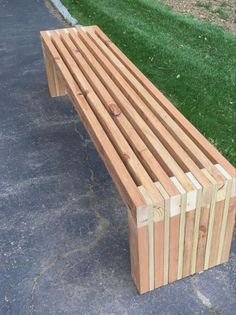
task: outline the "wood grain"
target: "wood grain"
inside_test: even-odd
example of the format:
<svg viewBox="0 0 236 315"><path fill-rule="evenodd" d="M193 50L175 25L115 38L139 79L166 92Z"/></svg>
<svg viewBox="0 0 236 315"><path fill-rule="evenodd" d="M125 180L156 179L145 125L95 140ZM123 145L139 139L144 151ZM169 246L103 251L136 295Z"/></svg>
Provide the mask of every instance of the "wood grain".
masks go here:
<svg viewBox="0 0 236 315"><path fill-rule="evenodd" d="M118 190L128 209L131 274L138 291L144 293L187 276L227 261L229 257L235 219L236 187L236 170L209 142L134 65L97 26L72 28L40 32L50 95L54 97L67 94L73 104L110 174Z"/></svg>

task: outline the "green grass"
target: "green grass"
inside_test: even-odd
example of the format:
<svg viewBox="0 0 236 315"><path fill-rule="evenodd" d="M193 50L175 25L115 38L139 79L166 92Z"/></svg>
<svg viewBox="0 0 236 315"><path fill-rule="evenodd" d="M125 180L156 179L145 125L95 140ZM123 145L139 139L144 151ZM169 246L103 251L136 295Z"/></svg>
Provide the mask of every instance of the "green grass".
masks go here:
<svg viewBox="0 0 236 315"><path fill-rule="evenodd" d="M173 102L179 109L232 163L236 166L236 141L235 137L236 131L235 121L236 105L236 37L232 34L225 31L220 27L201 22L194 18L176 13L156 0L121 0L117 1L111 0L62 0L70 12L84 25L98 24L108 35L129 57Z"/></svg>

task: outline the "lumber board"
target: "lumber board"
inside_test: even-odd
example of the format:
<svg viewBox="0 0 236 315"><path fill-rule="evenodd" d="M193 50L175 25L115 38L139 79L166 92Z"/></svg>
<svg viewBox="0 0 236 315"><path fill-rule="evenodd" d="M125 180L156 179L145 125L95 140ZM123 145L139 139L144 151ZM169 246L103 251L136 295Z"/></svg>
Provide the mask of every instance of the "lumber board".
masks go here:
<svg viewBox="0 0 236 315"><path fill-rule="evenodd" d="M128 69L132 72L139 81L151 94L162 106L168 113L181 127L186 133L199 147L214 164L218 163L233 177L235 177L235 170L234 166L230 164L227 160L189 121L183 115L168 99L152 82L145 77L145 76L125 55L106 35L99 27L95 26L89 27L100 37L119 59L123 61Z"/></svg>
<svg viewBox="0 0 236 315"><path fill-rule="evenodd" d="M141 209L145 206L145 202L130 174L114 148L111 143L96 117L91 110L86 100L71 74L63 62L60 56L52 43L48 34L44 32L41 32L41 37L46 48L51 57L55 60L55 65L61 73L67 85L67 89L70 93L74 105L85 125L102 158L125 202L132 211L132 212L135 217L137 209ZM127 191L126 187L130 187Z"/></svg>
<svg viewBox="0 0 236 315"><path fill-rule="evenodd" d="M179 179L186 190L191 190L192 187L188 179L183 171L179 166L165 147L161 142L154 134L142 117L143 116L139 115L127 98L131 93L127 94L126 91L129 90L129 86L125 85L123 89L121 89L120 83L126 84L120 75L119 80L115 80L115 84L119 84L119 89L111 80L111 76L114 81L115 78L114 73L118 73L111 64L106 62L107 60L103 54L101 54L97 47L82 30L78 30L77 32L81 39L82 37L92 50L93 54L87 49L83 51L84 52L84 56L90 64L93 69L97 75L107 88L119 104L123 111L125 113L148 146L157 157L162 159L162 166L168 161L168 167L175 176ZM102 71L102 64L108 75L101 75ZM73 34L72 37L76 42L77 39L76 34ZM83 46L77 43L77 47L81 49L81 53ZM100 65L97 60L101 61Z"/></svg>
<svg viewBox="0 0 236 315"><path fill-rule="evenodd" d="M222 182L224 181L221 175L211 162L198 147L183 131L175 121L166 112L155 99L135 77L124 65L106 46L95 34L96 33L92 31L88 32L89 36L102 48L104 54L108 57L110 61L117 69L124 78L129 82L136 92L156 114L166 126L173 135L178 138L178 140L185 149L193 158L198 159L199 163L210 172L211 175L217 179ZM168 124L165 124L167 119L168 119Z"/></svg>
<svg viewBox="0 0 236 315"><path fill-rule="evenodd" d="M143 226L138 228L132 215L128 209L129 234L130 250L131 270L131 274L136 286L140 293L144 293L149 291L150 286L149 285L149 258L148 235L148 226Z"/></svg>
<svg viewBox="0 0 236 315"><path fill-rule="evenodd" d="M157 203L161 206L162 197L156 188L151 179L140 162L130 146L123 136L119 129L111 118L109 114L87 80L83 73L71 56L56 32L52 32L53 34L52 40L55 45L64 57L65 62L67 66L73 74L76 81L81 89L86 95L87 99L89 99L91 105L94 111L98 117L104 128L108 133L113 144L122 157L124 162L127 166L132 174L137 183L143 185L150 193L154 203Z"/></svg>
<svg viewBox="0 0 236 315"><path fill-rule="evenodd" d="M66 95L66 85L61 76L56 69L53 59L44 48L44 44L42 43L43 54L44 56L45 65L48 81L48 85L51 97L59 96L63 96Z"/></svg>
<svg viewBox="0 0 236 315"><path fill-rule="evenodd" d="M215 216L213 229L212 238L214 240L211 245L211 251L209 261L209 267L213 267L213 266L217 265L217 259L219 246L220 234L221 225L223 213L224 205L224 201L219 201L216 203L215 212Z"/></svg>
<svg viewBox="0 0 236 315"><path fill-rule="evenodd" d="M229 208L228 213L227 224L225 237L224 241L224 245L221 258L221 263L223 263L227 262L229 258L230 252L231 243L233 235L235 221L236 209L236 197L232 197L230 200Z"/></svg>
<svg viewBox="0 0 236 315"><path fill-rule="evenodd" d="M98 94L103 103L106 107L108 111L112 111L112 117L115 121L125 137L129 142L136 154L140 156L148 172L153 180L155 181L159 178L163 183L166 188L172 194L177 194L177 191L174 186L171 182L168 176L149 150L136 131L124 114L120 110L118 105L106 89L104 85L99 80L96 76L92 69L86 61L82 56L78 54L78 50L71 40L62 33L60 33L63 41L66 46L70 51L78 65L82 65L81 66L83 70L83 74L86 75L86 78L93 87L94 91ZM80 47L85 47L81 42ZM101 75L105 75L101 69ZM114 109L116 109L116 113L114 115ZM91 88L88 85L87 83L87 88Z"/></svg>
<svg viewBox="0 0 236 315"><path fill-rule="evenodd" d="M170 240L169 251L170 249L169 256L169 283L171 283L177 280L178 264L179 243L179 233L180 219L180 215L176 215L170 218Z"/></svg>

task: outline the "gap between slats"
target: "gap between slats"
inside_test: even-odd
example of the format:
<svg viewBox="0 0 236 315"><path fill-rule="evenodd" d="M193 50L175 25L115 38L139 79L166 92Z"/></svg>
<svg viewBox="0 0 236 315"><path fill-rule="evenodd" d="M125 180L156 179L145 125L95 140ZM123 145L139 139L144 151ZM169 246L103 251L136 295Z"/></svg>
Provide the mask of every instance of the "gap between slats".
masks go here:
<svg viewBox="0 0 236 315"><path fill-rule="evenodd" d="M153 182L149 176L125 139L105 108L102 103L93 90L81 71L79 67L73 58L68 50L64 45L59 36L55 31L51 31L51 37L52 41L58 52L60 53L61 57L73 76L76 81L83 92L87 100L90 104L92 109L102 124L108 136L117 150L117 151L129 170L137 185L143 185L149 192L153 201L154 205L157 204L161 206L163 199L161 195L155 187Z"/></svg>
<svg viewBox="0 0 236 315"><path fill-rule="evenodd" d="M92 28L88 28L87 32L93 39L103 52L110 61L119 72L127 81L146 104L149 109L156 115L176 140L181 146L191 157L200 168L206 168L213 177L221 184L224 182L224 179L208 158L188 136L184 132L180 127L168 114L152 96L143 86L136 78L133 74L133 72L127 69L125 64L120 61L116 56L111 50L109 51L109 44L107 47L103 41L103 45L107 48L105 50L101 46L102 41L98 36L94 36L95 34L97 35L101 32L97 30L96 26L94 32ZM111 56L110 52L113 54ZM99 40L96 39L99 38Z"/></svg>
<svg viewBox="0 0 236 315"><path fill-rule="evenodd" d="M184 131L190 138L202 151L206 156L214 165L218 163L222 165L233 178L235 175L235 169L217 150L179 111L173 106L170 102L154 85L151 81L147 79L143 73L135 66L115 44L107 37L103 31L96 26L88 27L88 29L94 30L96 34L105 44L113 53L127 68L135 77L148 91L151 95L162 107L170 116L175 122L179 124Z"/></svg>
<svg viewBox="0 0 236 315"><path fill-rule="evenodd" d="M156 117L152 114L145 104L136 96L135 96L136 102L133 101L132 104L139 113L140 116L145 116L149 110L149 119L145 122L155 129L155 134L157 138L160 137L160 141L167 151L169 150L170 155L175 157L175 159L179 164L182 168L183 171L191 171L197 178L203 186L211 186L208 180L189 156ZM102 65L104 70L109 74L112 80L122 88L119 84L123 83L123 87L122 91L127 98L131 95L135 95L135 92L133 91L131 86L126 84L124 78L118 76L117 71L107 60L103 55L101 51L95 51L100 47L94 48L88 38L82 38L86 35L79 31L78 32L79 36L81 36L81 39L90 51L93 52L96 57L99 58L100 65ZM139 129L136 124L136 128L142 135L143 130ZM107 84L107 88L109 89L109 83L104 81L104 84ZM99 76L99 71L97 71L97 75ZM103 80L103 79L100 74L100 79ZM130 118L130 122L132 122L132 118ZM125 91L124 86L125 86L127 91ZM116 100L119 101L120 97ZM117 75L113 75L114 72Z"/></svg>
<svg viewBox="0 0 236 315"><path fill-rule="evenodd" d="M141 119L141 116L137 115L139 116L136 115L136 121L133 120L131 116L130 112L128 112L126 113L130 115L129 118L130 122L134 124L135 123L136 130L139 132L140 136L142 136L144 137L143 133L143 129L140 129L142 128L138 126L137 119ZM155 152L155 154L158 146L158 152L159 154L162 148L162 157L163 159L163 155L164 147L158 139L151 131L149 128L149 134L152 134L153 139L158 140L157 144L156 142ZM98 70L94 69L91 59L90 61L90 67L91 65L96 72L96 74L100 77L100 81L101 79L110 93L111 91L111 90L109 86L110 82L104 81L101 74L99 76ZM179 168L179 167L173 159L170 153L168 155L168 152L165 148L165 154L171 157L171 163L168 165L172 164L172 171L176 173L176 169ZM129 111L131 111L132 109L132 113L136 113L137 114L131 106L130 108L130 105L127 100L128 99L125 99L124 95L119 94L120 97L121 95L128 106L129 104ZM74 43L77 44L78 49L80 49L79 45L81 44L74 40ZM140 120L146 128L148 128L146 123L145 122ZM118 89L116 86L116 90L112 92L114 94L112 95L113 97L116 91L118 94ZM183 170L182 171L182 177L184 177ZM148 145L149 143L149 148L150 148L150 142L146 145ZM94 64L95 63L98 61L94 60ZM119 103L119 101L116 97L116 101L118 101ZM84 52L84 57L86 58L85 54ZM118 104L122 106L122 104L120 103ZM103 72L105 69L102 68ZM149 136L149 142L150 140L150 138ZM173 164L175 164L174 166L173 168ZM83 42L84 44L86 43L84 42ZM92 58L94 58L93 55ZM89 61L88 58L87 61ZM112 79L110 78L109 78L110 80ZM146 141L148 140L146 139L145 139Z"/></svg>
<svg viewBox="0 0 236 315"><path fill-rule="evenodd" d="M113 115L111 115L114 121L114 117L117 117ZM130 140L129 136L127 135L126 135L128 140ZM78 61L77 59L77 64L79 67ZM90 83L93 83L91 81L90 79ZM72 55L71 58L73 58L74 59ZM81 70L85 70L83 69L81 68ZM88 76L87 74L87 78L88 80ZM86 73L84 72L83 72L84 74ZM97 90L96 93L98 93ZM176 189L175 192L176 194ZM63 37L62 38L63 40ZM79 51L78 52L79 54ZM76 60L75 61L76 63ZM103 101L104 103L104 100ZM141 139L140 140L141 142ZM161 179L161 176L160 177Z"/></svg>
<svg viewBox="0 0 236 315"><path fill-rule="evenodd" d="M57 68L61 73L63 78L65 81L67 86L68 94L72 99L74 105L86 127L98 150L114 180L121 195L128 206L131 210L131 212L136 218L136 211L143 209L145 206L144 200L128 171L119 156L93 112L81 92L73 77L61 58L57 50L54 46L51 40L50 32L41 32L42 43L50 56L54 61Z"/></svg>

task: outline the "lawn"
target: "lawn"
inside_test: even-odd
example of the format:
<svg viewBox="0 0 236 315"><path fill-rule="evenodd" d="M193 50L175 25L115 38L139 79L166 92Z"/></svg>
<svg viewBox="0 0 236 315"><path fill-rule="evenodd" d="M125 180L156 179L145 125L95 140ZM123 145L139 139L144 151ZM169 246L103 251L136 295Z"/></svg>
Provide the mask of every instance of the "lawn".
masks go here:
<svg viewBox="0 0 236 315"><path fill-rule="evenodd" d="M161 90L166 94L186 117L236 166L236 126L235 122L236 104L236 36L224 30L220 27L201 22L193 17L176 13L156 0L121 0L117 1L111 0L63 0L64 5L68 8L72 15L78 19L81 24L86 25L98 24L111 38L149 78Z"/></svg>

